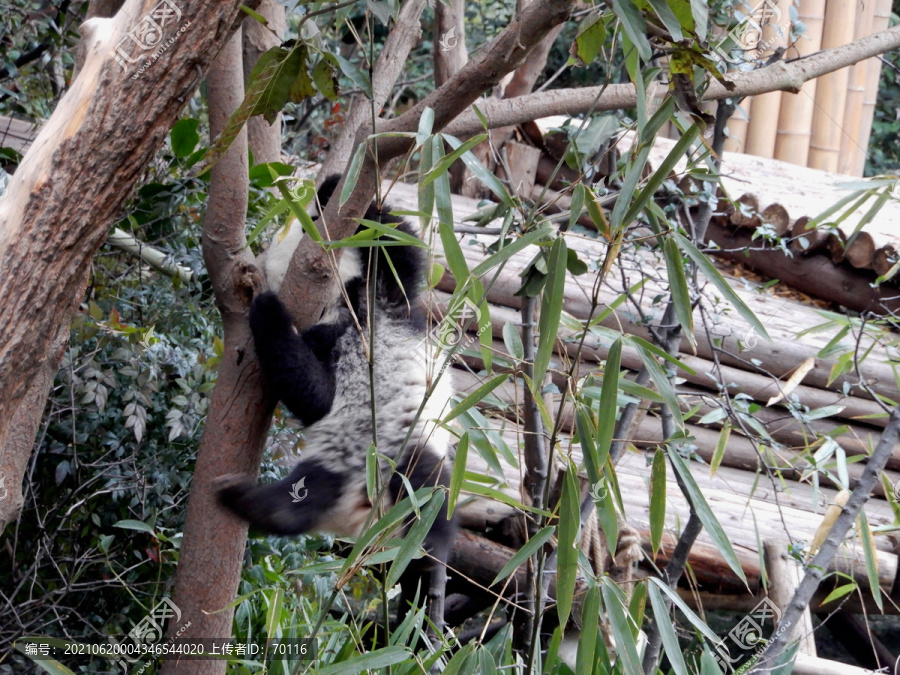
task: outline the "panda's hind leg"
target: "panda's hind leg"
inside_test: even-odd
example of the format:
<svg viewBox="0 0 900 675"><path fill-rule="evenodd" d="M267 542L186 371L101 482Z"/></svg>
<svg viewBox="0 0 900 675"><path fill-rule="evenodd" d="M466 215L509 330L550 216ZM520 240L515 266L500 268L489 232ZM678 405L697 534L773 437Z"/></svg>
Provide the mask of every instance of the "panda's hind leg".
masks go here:
<svg viewBox="0 0 900 675"><path fill-rule="evenodd" d="M267 534L285 535L297 535L320 529L322 514L333 510L346 488L346 481L344 477L330 470L315 460L305 460L298 463L287 478L273 483L259 485L244 476L226 475L217 479L215 486L220 504L249 523L251 528Z"/></svg>

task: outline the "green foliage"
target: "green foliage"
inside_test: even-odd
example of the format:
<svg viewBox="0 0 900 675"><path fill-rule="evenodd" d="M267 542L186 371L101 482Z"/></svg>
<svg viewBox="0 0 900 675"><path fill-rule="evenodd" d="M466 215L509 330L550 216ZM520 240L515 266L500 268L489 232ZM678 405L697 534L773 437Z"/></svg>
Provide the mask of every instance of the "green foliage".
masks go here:
<svg viewBox="0 0 900 675"><path fill-rule="evenodd" d="M896 142L900 135L900 117L897 113L900 108L900 54L895 50L879 57L882 61L882 66L871 134L869 141L864 176L874 176L888 174L896 175L900 170L900 148ZM900 21L900 6L895 2L889 25L896 26Z"/></svg>

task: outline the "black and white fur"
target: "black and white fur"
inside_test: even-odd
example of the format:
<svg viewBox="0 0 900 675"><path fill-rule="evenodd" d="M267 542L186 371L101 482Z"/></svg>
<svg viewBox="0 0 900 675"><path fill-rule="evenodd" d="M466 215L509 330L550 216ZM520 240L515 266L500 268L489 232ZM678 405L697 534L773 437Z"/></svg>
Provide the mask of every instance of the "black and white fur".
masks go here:
<svg viewBox="0 0 900 675"><path fill-rule="evenodd" d="M392 459L414 488L448 485L450 433L435 423L449 411L449 400L453 393L449 375L445 372L418 418L417 413L431 383L428 375L424 315L419 303L425 268L424 249L407 246L344 248L339 271L344 293L338 288L320 322L300 334L294 329L292 317L274 292L264 292L251 303L250 320L256 352L268 390L304 423L306 440L301 459L284 481L261 485L226 476L218 496L222 504L260 530L284 536L316 531L351 536L361 534L372 509L366 489L366 452L373 440L371 390L374 394L378 453ZM446 561L456 528L447 518L445 505L425 542L426 551L439 561ZM412 564L404 583L404 596L410 600L421 580L420 595L432 594L434 564L427 556ZM380 467L388 487L384 508L407 495L400 477L383 461ZM364 217L398 225L398 229L411 233L409 224L372 206ZM279 285L284 272L272 264L282 258L285 268L291 256L278 251L268 262L267 273ZM365 349L371 338L370 319L374 322L374 387L370 389L370 372ZM338 183L338 176L331 176L319 190L319 201L323 208ZM293 488L302 478L306 495L298 502L295 496L305 494ZM374 283L374 307L369 307L370 283ZM290 242L291 233L285 239L292 252L300 237ZM387 251L397 278L384 256ZM350 312L356 315L362 334ZM410 426L413 430L404 449Z"/></svg>

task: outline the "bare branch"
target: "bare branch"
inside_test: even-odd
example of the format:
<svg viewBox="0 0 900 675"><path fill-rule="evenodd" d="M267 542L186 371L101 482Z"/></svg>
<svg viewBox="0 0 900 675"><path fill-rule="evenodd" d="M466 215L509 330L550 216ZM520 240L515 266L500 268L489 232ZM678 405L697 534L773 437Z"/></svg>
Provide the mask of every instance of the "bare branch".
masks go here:
<svg viewBox="0 0 900 675"><path fill-rule="evenodd" d="M743 97L778 90L797 93L804 82L900 47L900 25L834 49L824 51L788 62L777 62L767 67L749 72L730 74L726 78L735 84L734 89L728 90L716 80L712 82L702 100L718 100ZM594 87L551 90L510 99L486 101L479 106L493 128L518 124L551 115L580 115L590 110L605 111L632 108L636 105L636 96L633 84L611 84ZM446 126L445 132L458 136L475 133L483 128L475 112L467 111Z"/></svg>
<svg viewBox="0 0 900 675"><path fill-rule="evenodd" d="M397 21L385 42L373 71L372 85L373 99L369 100L359 95L354 99L344 125L341 135L332 146L319 174L319 182L329 175L343 172L348 162L353 150L358 130L367 120L371 120L373 108L379 115L406 63L410 51L422 35L419 18L428 0L411 0L402 4Z"/></svg>
<svg viewBox="0 0 900 675"><path fill-rule="evenodd" d="M900 406L894 410L877 446L867 462L864 470L846 505L834 524L822 547L807 566L805 574L791 601L775 629L774 638L769 642L751 671L751 675L771 671L769 666L784 650L791 634L791 627L798 623L803 613L809 605L813 595L818 588L830 563L869 497L885 466L900 438Z"/></svg>

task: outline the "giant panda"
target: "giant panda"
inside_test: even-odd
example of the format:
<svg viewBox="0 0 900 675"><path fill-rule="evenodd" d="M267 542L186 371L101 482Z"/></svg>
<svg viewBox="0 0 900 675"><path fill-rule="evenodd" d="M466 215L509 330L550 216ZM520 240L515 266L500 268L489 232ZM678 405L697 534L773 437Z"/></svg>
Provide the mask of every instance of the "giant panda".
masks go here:
<svg viewBox="0 0 900 675"><path fill-rule="evenodd" d="M372 511L366 485L366 453L373 441L372 394L375 400L376 451L397 465L395 472L385 460L379 460L384 483L387 487L384 510L407 495L400 473L407 478L412 488L449 485L451 434L435 422L448 413L453 390L449 372L442 373L421 413L417 414L430 386L429 345L425 338L425 313L420 304L426 263L423 249L408 245L343 249L339 270L340 281L319 323L298 334L292 317L275 292L267 291L253 299L249 315L254 344L266 388L302 422L306 436L300 460L284 480L260 486L244 477L227 476L219 480L219 502L259 531L281 535L317 532L346 536L360 535ZM446 579L443 570L456 529L453 521L447 519L446 501L424 543L428 555L412 563L401 581L401 602L436 593L435 585ZM284 240L290 252L270 250L266 269L271 285L279 285L298 239L292 231ZM372 204L364 218L394 224L405 233L413 233L409 224ZM323 209L340 180L331 175L318 191L318 201ZM366 353L372 346L374 387ZM433 621L442 622L442 616L431 616Z"/></svg>

